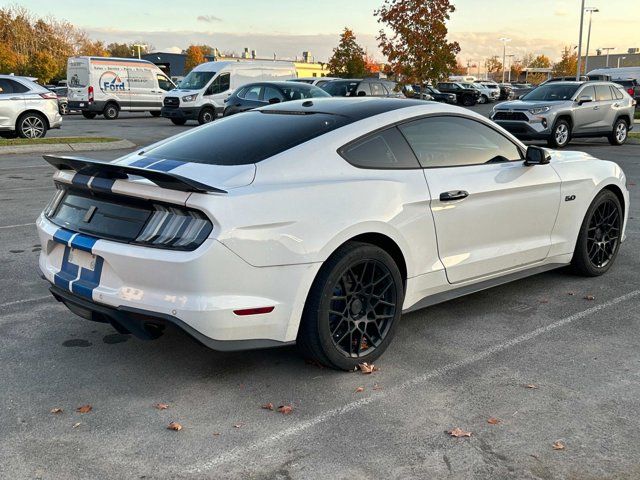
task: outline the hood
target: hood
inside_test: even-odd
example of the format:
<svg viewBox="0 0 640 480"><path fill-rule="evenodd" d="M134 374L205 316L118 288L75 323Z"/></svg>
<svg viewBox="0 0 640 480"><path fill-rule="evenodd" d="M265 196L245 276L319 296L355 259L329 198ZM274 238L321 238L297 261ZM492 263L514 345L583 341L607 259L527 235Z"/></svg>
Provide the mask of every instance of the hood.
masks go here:
<svg viewBox="0 0 640 480"><path fill-rule="evenodd" d="M587 153L578 151L558 150L552 150L552 163L562 163L575 162L589 160L593 160L596 158L591 155Z"/></svg>
<svg viewBox="0 0 640 480"><path fill-rule="evenodd" d="M535 107L544 106L549 106L553 107L564 103L566 102L550 101L534 101L516 100L504 102L499 104L494 107L496 111L514 110L519 111L523 111L528 110Z"/></svg>
<svg viewBox="0 0 640 480"><path fill-rule="evenodd" d="M144 155L136 152L111 162L111 163L164 172L170 172L225 191L249 185L253 182L256 170L255 164L237 165L216 165L187 162ZM148 182L148 180L142 179L135 181Z"/></svg>

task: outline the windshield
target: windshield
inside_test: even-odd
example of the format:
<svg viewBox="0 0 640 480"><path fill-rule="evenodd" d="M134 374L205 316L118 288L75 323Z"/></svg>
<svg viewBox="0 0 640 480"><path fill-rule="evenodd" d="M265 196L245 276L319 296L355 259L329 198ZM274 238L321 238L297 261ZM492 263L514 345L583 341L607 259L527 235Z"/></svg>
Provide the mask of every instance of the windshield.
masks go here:
<svg viewBox="0 0 640 480"><path fill-rule="evenodd" d="M546 84L538 87L522 97L522 100L531 101L565 101L572 98L581 84L557 84L553 83L551 84Z"/></svg>
<svg viewBox="0 0 640 480"><path fill-rule="evenodd" d="M328 97L332 96L320 88L314 86L308 87L295 85L290 87L288 86L283 88L283 91L287 99L292 100L323 97Z"/></svg>
<svg viewBox="0 0 640 480"><path fill-rule="evenodd" d="M76 88L83 88L87 86L89 79L89 75L88 70L83 62L70 60L67 67L67 83L69 87Z"/></svg>
<svg viewBox="0 0 640 480"><path fill-rule="evenodd" d="M332 96L353 96L359 83L358 81L332 81L322 86L323 91L324 90Z"/></svg>
<svg viewBox="0 0 640 480"><path fill-rule="evenodd" d="M256 163L343 126L353 121L346 117L321 113L298 114L279 110L256 110L218 120L179 136L145 152L143 156L155 159L169 159L195 163L215 165L243 165Z"/></svg>
<svg viewBox="0 0 640 480"><path fill-rule="evenodd" d="M180 89L191 90L199 90L205 87L207 84L216 73L217 72L191 71L179 84Z"/></svg>

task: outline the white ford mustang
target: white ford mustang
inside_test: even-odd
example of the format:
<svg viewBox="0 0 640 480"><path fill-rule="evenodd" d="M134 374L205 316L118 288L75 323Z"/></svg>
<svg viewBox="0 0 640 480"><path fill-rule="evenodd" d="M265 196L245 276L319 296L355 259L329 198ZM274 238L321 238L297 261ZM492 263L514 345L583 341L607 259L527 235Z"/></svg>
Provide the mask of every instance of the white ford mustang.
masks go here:
<svg viewBox="0 0 640 480"><path fill-rule="evenodd" d="M584 275L601 275L612 266L624 237L629 198L623 171L613 162L598 160L584 153L549 151L523 144L486 118L462 108L414 100L359 98L355 99L317 99L274 105L217 121L166 140L110 163L71 157L45 157L55 168L56 194L37 222L42 248L39 264L54 296L83 318L110 323L119 331L155 339L167 325L177 326L211 349L228 350L268 347L297 343L306 357L343 370L378 357L388 346L402 313L539 272L569 264Z"/></svg>

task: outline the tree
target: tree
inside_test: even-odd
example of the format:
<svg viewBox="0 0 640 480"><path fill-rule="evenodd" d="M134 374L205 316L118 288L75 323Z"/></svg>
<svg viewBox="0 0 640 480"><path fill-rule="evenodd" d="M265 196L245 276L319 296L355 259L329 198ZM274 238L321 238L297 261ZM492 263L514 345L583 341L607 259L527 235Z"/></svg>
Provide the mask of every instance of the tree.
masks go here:
<svg viewBox="0 0 640 480"><path fill-rule="evenodd" d="M563 50L561 60L554 65L552 72L554 76L567 76L576 75L577 69L577 59L578 61L577 53L573 52L570 47L566 46Z"/></svg>
<svg viewBox="0 0 640 480"><path fill-rule="evenodd" d="M374 12L379 21L393 33L388 33L381 29L377 38L381 50L387 57L393 71L406 82L422 84L430 81L434 83L449 74L457 66L456 55L461 51L458 42L450 42L446 39L448 31L446 23L456 8L447 0L384 0L383 5Z"/></svg>
<svg viewBox="0 0 640 480"><path fill-rule="evenodd" d="M355 35L353 31L346 27L340 37L340 41L337 47L333 51L333 55L328 63L331 76L342 77L346 78L353 77L364 77L367 72L365 60L365 53L361 46L357 43Z"/></svg>
<svg viewBox="0 0 640 480"><path fill-rule="evenodd" d="M186 49L186 55L184 71L185 74L191 71L196 66L205 62L204 52L200 46L192 45Z"/></svg>
<svg viewBox="0 0 640 480"><path fill-rule="evenodd" d="M551 68L551 60L545 55L541 54L536 57L529 63L528 68ZM527 77L529 82L536 84L542 83L549 76L545 73L530 73Z"/></svg>
<svg viewBox="0 0 640 480"><path fill-rule="evenodd" d="M522 60L518 59L515 59L512 64L511 67L511 78L515 81L519 80L519 78L524 68Z"/></svg>
<svg viewBox="0 0 640 480"><path fill-rule="evenodd" d="M452 69L450 73L453 75L459 76L466 75L467 73L467 68L462 62L460 59L457 59L456 64L456 66Z"/></svg>
<svg viewBox="0 0 640 480"><path fill-rule="evenodd" d="M369 55L365 55L365 68L368 73L371 74L379 73L381 70L380 64L379 63L375 61L373 57Z"/></svg>
<svg viewBox="0 0 640 480"><path fill-rule="evenodd" d="M503 68L503 64L502 63L498 58L497 56L493 56L488 59L486 63L486 68L488 73L494 73L501 72Z"/></svg>
<svg viewBox="0 0 640 480"><path fill-rule="evenodd" d="M93 56L100 57L105 57L110 56L110 53L105 45L103 41L92 41L87 39L79 45L79 55Z"/></svg>
<svg viewBox="0 0 640 480"><path fill-rule="evenodd" d="M126 43L112 43L107 46L107 50L110 56L122 58L132 58L137 55L134 54L134 47Z"/></svg>

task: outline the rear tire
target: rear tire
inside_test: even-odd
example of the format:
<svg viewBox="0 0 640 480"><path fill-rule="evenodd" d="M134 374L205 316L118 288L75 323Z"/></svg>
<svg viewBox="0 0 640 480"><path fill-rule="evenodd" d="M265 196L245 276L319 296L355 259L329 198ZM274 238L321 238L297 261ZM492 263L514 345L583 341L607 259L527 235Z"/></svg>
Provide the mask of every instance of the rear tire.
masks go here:
<svg viewBox="0 0 640 480"><path fill-rule="evenodd" d="M186 124L186 120L184 119L173 118L169 120L175 125L181 126Z"/></svg>
<svg viewBox="0 0 640 480"><path fill-rule="evenodd" d="M471 95L464 95L462 99L462 102L463 106L468 106L466 107L473 106L477 103L476 98Z"/></svg>
<svg viewBox="0 0 640 480"><path fill-rule="evenodd" d="M103 111L103 114L106 120L114 120L118 118L119 114L119 108L117 104L113 103L108 103L105 107Z"/></svg>
<svg viewBox="0 0 640 480"><path fill-rule="evenodd" d="M59 111L60 115L64 116L69 114L69 110L68 105L67 103L62 103L60 104L59 105Z"/></svg>
<svg viewBox="0 0 640 480"><path fill-rule="evenodd" d="M82 114L84 118L89 119L94 119L97 115L97 113L93 112L89 112L83 111Z"/></svg>
<svg viewBox="0 0 640 480"><path fill-rule="evenodd" d="M160 117L161 113L160 111L151 111L150 113L152 117Z"/></svg>
<svg viewBox="0 0 640 480"><path fill-rule="evenodd" d="M21 138L36 139L45 137L48 127L46 118L41 114L34 112L28 112L20 117L17 122L16 127L18 134Z"/></svg>
<svg viewBox="0 0 640 480"><path fill-rule="evenodd" d="M478 103L481 104L485 104L489 102L489 100L487 96L485 95L480 95L482 96L478 99Z"/></svg>
<svg viewBox="0 0 640 480"><path fill-rule="evenodd" d="M392 339L401 315L404 296L403 282L399 269L392 257L379 247L359 242L348 242L337 250L322 266L310 289L303 313L297 339L297 345L303 356L329 367L344 370L353 370L360 363L374 361L385 351Z"/></svg>
<svg viewBox="0 0 640 480"><path fill-rule="evenodd" d="M627 122L623 119L618 119L615 123L613 127L612 133L608 136L608 140L611 145L618 146L623 145L626 141L628 137L628 126Z"/></svg>
<svg viewBox="0 0 640 480"><path fill-rule="evenodd" d="M602 275L611 267L615 260L619 249L623 218L622 208L618 198L611 190L602 190L595 198L589 207L582 223L571 263L574 271L578 274L590 277Z"/></svg>
<svg viewBox="0 0 640 480"><path fill-rule="evenodd" d="M209 123L215 120L215 113L214 109L209 107L206 107L202 109L201 110L198 117L198 123L201 125L208 123Z"/></svg>
<svg viewBox="0 0 640 480"><path fill-rule="evenodd" d="M548 140L548 145L553 148L564 148L571 140L571 129L569 124L566 120L562 120L557 121L552 130L551 135Z"/></svg>

